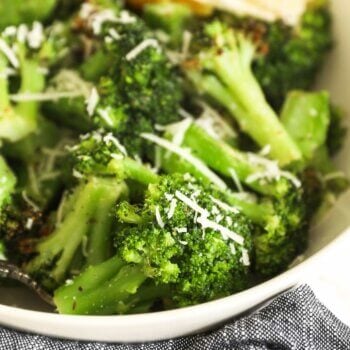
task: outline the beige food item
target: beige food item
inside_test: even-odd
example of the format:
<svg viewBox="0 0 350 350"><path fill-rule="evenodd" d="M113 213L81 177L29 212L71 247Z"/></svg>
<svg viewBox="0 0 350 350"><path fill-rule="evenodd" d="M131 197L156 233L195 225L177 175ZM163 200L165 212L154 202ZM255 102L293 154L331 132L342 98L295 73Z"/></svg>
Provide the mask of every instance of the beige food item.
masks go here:
<svg viewBox="0 0 350 350"><path fill-rule="evenodd" d="M205 2L207 1L191 0L170 0L170 2L175 2L180 3L187 4L196 15L202 16L206 16L210 15L213 11L214 3L215 5L216 1L208 1L208 3ZM151 3L156 3L165 2L168 0L126 0L127 3L136 8L141 8L145 5Z"/></svg>
<svg viewBox="0 0 350 350"><path fill-rule="evenodd" d="M205 16L211 14L214 7L240 15L248 15L268 21L272 21L280 19L290 25L296 25L306 9L307 5L310 0L168 0L187 4L190 6L194 13ZM128 3L140 9L144 4L159 2L167 0L127 0Z"/></svg>

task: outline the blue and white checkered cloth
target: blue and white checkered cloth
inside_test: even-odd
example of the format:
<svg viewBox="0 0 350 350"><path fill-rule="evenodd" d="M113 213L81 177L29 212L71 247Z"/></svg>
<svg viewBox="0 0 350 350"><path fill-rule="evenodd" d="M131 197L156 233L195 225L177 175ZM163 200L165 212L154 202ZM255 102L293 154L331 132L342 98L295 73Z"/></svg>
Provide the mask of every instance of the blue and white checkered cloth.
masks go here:
<svg viewBox="0 0 350 350"><path fill-rule="evenodd" d="M318 301L310 288L304 285L289 291L279 296L265 307L249 315L230 322L218 329L207 333L160 342L141 344L120 344L90 343L64 340L24 333L0 327L0 350L82 350L226 350L333 350L350 350L350 329L340 321L323 305Z"/></svg>

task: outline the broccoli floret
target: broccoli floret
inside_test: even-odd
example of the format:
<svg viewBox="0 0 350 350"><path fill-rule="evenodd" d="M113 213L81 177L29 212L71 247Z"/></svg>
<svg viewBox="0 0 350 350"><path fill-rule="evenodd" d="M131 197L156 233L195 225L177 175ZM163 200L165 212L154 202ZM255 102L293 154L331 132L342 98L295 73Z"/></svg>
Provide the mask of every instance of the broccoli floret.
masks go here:
<svg viewBox="0 0 350 350"><path fill-rule="evenodd" d="M211 135L206 124L203 125L200 119L192 121L188 119L177 124L173 124L166 127L166 137L175 140L181 135L181 144L179 146L185 150L190 150L191 154L202 161L210 168L229 179L233 180L233 184L237 187L237 190L243 190L243 185L248 187L261 194L276 197L281 197L290 191L290 178L292 174L279 168L277 164L261 156L251 153L241 151L221 140L219 136ZM161 167L169 172L175 171L178 165L176 159L173 163L173 158L177 156L171 154L174 144L169 145L170 150L166 151L167 154L161 157Z"/></svg>
<svg viewBox="0 0 350 350"><path fill-rule="evenodd" d="M330 157L336 155L342 148L344 144L345 139L347 135L347 128L344 122L345 116L345 112L340 108L334 105L331 105L330 116L330 124L328 130L327 139L326 144L327 142L327 147Z"/></svg>
<svg viewBox="0 0 350 350"><path fill-rule="evenodd" d="M0 185L0 214L1 216L2 209L5 205L9 203L11 199L11 195L14 191L16 184L16 178L12 171L9 167L4 158L0 155L0 180L1 178ZM0 222L1 224L1 219Z"/></svg>
<svg viewBox="0 0 350 350"><path fill-rule="evenodd" d="M37 130L38 126L39 104L38 100L45 87L45 76L47 69L57 58L57 50L60 45L57 44L57 38L51 35L47 36L42 26L38 21L31 26L22 25L18 27L11 27L1 33L0 40L2 48L0 55L0 69L1 73L0 82L0 141L17 142ZM19 86L15 94L10 93L16 84L11 78L11 73L18 71L19 75Z"/></svg>
<svg viewBox="0 0 350 350"><path fill-rule="evenodd" d="M61 98L55 100L45 101L42 106L42 110L44 115L60 125L67 127L81 133L85 133L92 130L94 128L91 118L87 112L86 101L90 94L93 87L93 84L83 79L77 71L69 69L62 69L48 81L48 85L46 91L47 93L61 95Z"/></svg>
<svg viewBox="0 0 350 350"><path fill-rule="evenodd" d="M113 176L119 179L130 179L147 185L158 181L158 176L150 169L143 165L138 161L133 159L128 156L125 148L112 133L100 132L96 131L85 135L81 137L81 142L71 148L72 165L77 173L86 176L93 175L108 176Z"/></svg>
<svg viewBox="0 0 350 350"><path fill-rule="evenodd" d="M188 175L173 175L161 177L159 183L150 185L143 207L132 209L132 216L138 215L140 219L138 223L133 220L127 222L128 226L116 234L116 243L117 255L102 265L98 266L100 279L98 285L90 277L93 273L92 269L82 273L70 286L64 286L55 292L54 300L60 313L86 314L108 314L129 312L134 305L129 300L142 300L143 296L140 290L145 281L152 280L162 290L163 285L170 286L166 297L171 300L174 306L184 306L219 298L246 287L252 249L250 221L236 209L226 204L223 195L210 187L204 186ZM125 214L126 207L122 205L123 218L131 216Z"/></svg>
<svg viewBox="0 0 350 350"><path fill-rule="evenodd" d="M306 162L310 161L314 156L315 152L326 142L330 121L329 95L326 91L316 92L312 92L294 91L289 93L288 97L285 101L281 115L281 121L291 136L295 141L301 151Z"/></svg>
<svg viewBox="0 0 350 350"><path fill-rule="evenodd" d="M295 28L287 26L280 22L269 24L261 23L256 25L256 28L260 28L261 52L254 64L254 71L263 88L268 99L277 109L281 106L285 97L290 90L301 89L308 89L312 86L325 58L325 54L331 49L333 40L331 26L331 16L328 5L324 5L325 1L311 1L308 8L301 18L299 25Z"/></svg>
<svg viewBox="0 0 350 350"><path fill-rule="evenodd" d="M0 30L4 29L8 26L19 25L23 23L31 23L35 21L43 21L47 19L51 14L55 7L57 0L47 0L43 2L39 0L28 0L24 1L20 0L3 0L0 4Z"/></svg>
<svg viewBox="0 0 350 350"><path fill-rule="evenodd" d="M70 166L73 175L78 181L78 185L74 186L69 195L64 195L56 215L56 221L54 231L36 245L36 255L26 266L26 270L36 278L48 289L56 287L68 276L75 257L82 247L85 256L83 260L83 265L95 265L109 258L111 253L111 232L114 221L112 211L116 203L128 196L128 187L125 180L130 179L147 184L157 181L157 176L150 170L141 164L125 155L123 147L116 138L109 134L103 134L96 132L82 137L81 142L71 147Z"/></svg>
<svg viewBox="0 0 350 350"><path fill-rule="evenodd" d="M42 220L42 212L37 208L32 206L32 203L27 198L25 193L18 193L17 182L17 178L4 159L0 154L0 247L2 258L6 258L11 261L19 265L29 259L32 255L35 242L43 232L44 228Z"/></svg>
<svg viewBox="0 0 350 350"><path fill-rule="evenodd" d="M28 261L33 257L36 243L47 234L50 224L45 221L44 213L35 206L33 204L27 197L25 193L14 193L12 196L11 201L3 208L0 221L0 236L6 249L6 253L7 259L19 266Z"/></svg>
<svg viewBox="0 0 350 350"><path fill-rule="evenodd" d="M143 9L143 16L146 22L151 28L160 29L170 36L168 39L172 46L177 46L181 43L185 29L188 24L189 20L192 19L192 12L189 6L185 4L181 3L167 2L162 2L158 3L154 3L146 4Z"/></svg>
<svg viewBox="0 0 350 350"><path fill-rule="evenodd" d="M302 92L290 92L283 108L281 120L290 134L295 140L302 152L305 160L306 166L313 168L318 172L319 176L324 182L324 196L329 192L338 195L347 189L349 185L349 181L344 174L336 169L331 159L331 151L328 147L329 128L339 128L339 126L332 125L332 107L329 101L329 95L325 92Z"/></svg>
<svg viewBox="0 0 350 350"><path fill-rule="evenodd" d="M304 246L299 242L306 242L309 221L308 212L305 206L305 196L301 182L298 177L289 172L280 170L275 162L252 153L246 156L246 163L243 163L244 157L240 156L241 163L237 162L237 157L233 158L235 162L236 175L241 170L249 167L257 172L251 174L256 181L256 185L249 185L263 195L252 201L244 196L247 192L239 193L232 193L222 181L215 176L205 164L193 155L189 155L188 148L183 148L177 152L174 144L169 142L167 150L170 155L165 152L161 159L161 167L168 172L188 172L197 178L215 185L226 197L228 202L235 206L255 223L256 227L253 237L257 242L264 241L262 246L258 243L254 245L255 260L254 269L258 274L266 277L276 274L286 268L291 261L297 256ZM225 158L222 150L217 147L221 144L216 140L209 140L207 135L203 134L197 126L198 136L197 141L207 140L202 144L208 155L197 152L207 163L215 164L215 159L221 160L218 169L227 164L229 158ZM162 146L168 141L146 133L144 137ZM187 132L192 133L190 125L184 135L183 139L189 138ZM304 239L294 240L297 234ZM282 253L287 246L289 251ZM194 145L195 150L200 149ZM237 175L236 181L240 181ZM213 156L212 160L207 158ZM264 168L262 172L260 167Z"/></svg>
<svg viewBox="0 0 350 350"><path fill-rule="evenodd" d="M143 21L125 10L120 11L100 6L89 5L87 14L82 10L79 17L84 29L89 33L94 32L93 40L99 50L88 59L86 64L82 67L83 78L95 81L95 77L90 76L91 71L98 71L97 80L102 75L106 74L98 83L97 89L94 93L97 100L90 112L96 128L103 128L114 133L132 154L137 154L141 155L145 153L142 140L137 135L143 131L153 131L155 124L167 124L178 119L178 111L182 93L177 75L160 45ZM110 19L100 23L98 17L108 13ZM84 72L90 72L88 77L84 76ZM102 57L108 57L107 61ZM90 69L90 63L94 68Z"/></svg>
<svg viewBox="0 0 350 350"><path fill-rule="evenodd" d="M208 40L208 48L202 47L183 63L185 73L199 91L227 109L235 119L243 131L253 138L256 143L262 147L269 145L270 149L270 157L279 161L281 167L301 159L301 153L296 144L281 124L276 114L266 101L261 88L252 71L251 67L256 48L252 41L241 33L234 30L216 19L205 26L202 33Z"/></svg>
<svg viewBox="0 0 350 350"><path fill-rule="evenodd" d="M74 188L68 196L66 194L63 198L56 216L56 220L54 230L46 237L37 243L34 252L36 254L33 259L25 265L25 270L29 273L48 289L56 288L68 275L70 271L70 266L75 256L81 248L86 255L86 264L90 265L104 261L110 256L110 232L113 221L111 214L112 209L119 198L123 198L126 192L126 188L123 182L119 183L108 178L104 178L90 177L85 180L81 180L79 185Z"/></svg>

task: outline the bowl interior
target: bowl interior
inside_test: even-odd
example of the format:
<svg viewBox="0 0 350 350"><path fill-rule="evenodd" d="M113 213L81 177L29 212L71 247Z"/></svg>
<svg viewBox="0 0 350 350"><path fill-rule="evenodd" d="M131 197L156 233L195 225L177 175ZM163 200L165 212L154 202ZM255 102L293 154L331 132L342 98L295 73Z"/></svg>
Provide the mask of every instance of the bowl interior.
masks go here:
<svg viewBox="0 0 350 350"><path fill-rule="evenodd" d="M349 22L346 9L348 5L346 0L333 0L333 6L335 34L337 39L336 46L333 52L326 63L318 83L318 88L324 88L331 92L332 100L350 113L350 99L347 92L347 87L350 86L350 70L347 65L350 60L350 40L348 40L348 34L350 30L350 22ZM343 232L350 226L350 216L347 212L350 207L350 191L342 196L335 204L334 206L312 230L311 233L309 249L305 253L305 258L310 257L326 246ZM0 288L0 304L15 306L27 309L52 312L52 310L40 301L29 291L17 287L9 287L5 288ZM342 170L350 177L350 135L348 135L345 147L336 160L338 166ZM350 128L350 117L346 120Z"/></svg>

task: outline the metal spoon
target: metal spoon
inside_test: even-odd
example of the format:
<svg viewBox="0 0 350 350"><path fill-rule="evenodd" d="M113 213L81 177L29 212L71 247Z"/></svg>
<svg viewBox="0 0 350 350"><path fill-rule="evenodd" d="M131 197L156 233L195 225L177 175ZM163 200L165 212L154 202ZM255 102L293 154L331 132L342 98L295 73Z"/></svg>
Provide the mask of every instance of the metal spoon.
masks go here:
<svg viewBox="0 0 350 350"><path fill-rule="evenodd" d="M7 261L0 261L0 277L15 280L23 284L32 290L45 302L50 305L55 306L53 300L52 296L39 286L39 284L27 274L24 272L17 266L7 262Z"/></svg>

